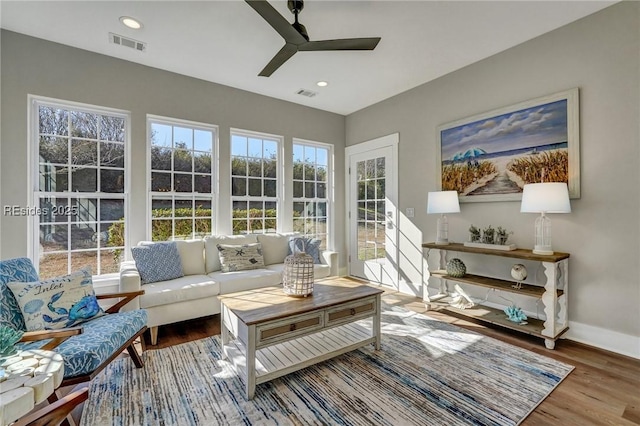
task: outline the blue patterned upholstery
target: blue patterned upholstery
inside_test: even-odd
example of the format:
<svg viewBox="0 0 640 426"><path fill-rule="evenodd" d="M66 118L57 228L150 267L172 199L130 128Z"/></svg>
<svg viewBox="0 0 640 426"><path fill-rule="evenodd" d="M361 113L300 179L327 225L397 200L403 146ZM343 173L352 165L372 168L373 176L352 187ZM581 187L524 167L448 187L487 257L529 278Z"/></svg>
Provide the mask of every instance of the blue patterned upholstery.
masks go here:
<svg viewBox="0 0 640 426"><path fill-rule="evenodd" d="M18 330L26 331L26 329L22 314L13 294L6 284L10 282L29 282L40 281L37 272L30 259L26 258L17 258L0 261L0 325L8 326Z"/></svg>
<svg viewBox="0 0 640 426"><path fill-rule="evenodd" d="M320 244L323 242L320 240L315 238L299 236L289 238L288 251L288 256L297 252L304 252L312 257L314 261L314 264L321 264L320 255Z"/></svg>
<svg viewBox="0 0 640 426"><path fill-rule="evenodd" d="M135 310L105 315L81 324L84 333L69 338L53 350L63 355L64 361L64 378L66 379L91 373L106 360L111 356L127 341L145 326L147 322L147 314L145 310ZM21 349L42 347L48 340L19 345Z"/></svg>

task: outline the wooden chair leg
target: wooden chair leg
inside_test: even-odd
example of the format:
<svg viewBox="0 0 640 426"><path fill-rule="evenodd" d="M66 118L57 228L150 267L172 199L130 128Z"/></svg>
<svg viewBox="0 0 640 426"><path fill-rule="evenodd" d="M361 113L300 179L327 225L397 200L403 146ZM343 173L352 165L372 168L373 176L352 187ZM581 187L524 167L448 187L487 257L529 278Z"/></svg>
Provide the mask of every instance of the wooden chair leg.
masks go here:
<svg viewBox="0 0 640 426"><path fill-rule="evenodd" d="M141 368L145 365L144 364L134 345L133 341L127 348L127 350L134 364L137 368Z"/></svg>

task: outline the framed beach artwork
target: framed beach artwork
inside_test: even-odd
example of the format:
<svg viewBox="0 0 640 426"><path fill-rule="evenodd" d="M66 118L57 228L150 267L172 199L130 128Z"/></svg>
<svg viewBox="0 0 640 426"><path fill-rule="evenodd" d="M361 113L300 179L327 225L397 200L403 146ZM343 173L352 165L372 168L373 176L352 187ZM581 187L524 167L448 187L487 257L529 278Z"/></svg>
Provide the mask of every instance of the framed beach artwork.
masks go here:
<svg viewBox="0 0 640 426"><path fill-rule="evenodd" d="M571 198L580 198L579 120L578 116L579 100L578 88L535 99L442 125L438 128L437 137L439 144L437 155L438 182L441 190L457 190L461 202L507 201L520 200L524 184L546 182L567 182Z"/></svg>

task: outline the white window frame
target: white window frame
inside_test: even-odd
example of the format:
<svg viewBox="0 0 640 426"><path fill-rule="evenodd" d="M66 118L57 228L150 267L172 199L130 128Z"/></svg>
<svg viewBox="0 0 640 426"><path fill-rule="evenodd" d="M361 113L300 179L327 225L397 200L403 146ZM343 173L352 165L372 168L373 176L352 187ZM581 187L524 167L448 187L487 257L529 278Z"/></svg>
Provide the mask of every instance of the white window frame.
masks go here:
<svg viewBox="0 0 640 426"><path fill-rule="evenodd" d="M124 169L124 193L82 192L83 198L107 198L124 200L124 246L123 261L129 246L129 236L130 204L129 200L131 183L131 115L129 111L76 102L28 94L28 135L29 147L27 151L27 163L29 168L27 178L28 198L31 202L30 207L37 209L40 205L40 198L44 196L59 197L69 197L72 193L69 188L62 192L41 192L39 186L39 173L40 169L39 152L39 107L44 106L123 118L125 122L124 147L125 154ZM40 220L38 214L28 214L27 236L28 240L28 256L39 273L40 239L39 234ZM99 280L106 280L119 274L118 272L94 275ZM97 267L100 267L101 250L97 248ZM67 270L71 273L71 261L69 257ZM72 252L70 246L66 253ZM98 217L97 224L101 222Z"/></svg>
<svg viewBox="0 0 640 426"><path fill-rule="evenodd" d="M333 250L334 238L334 210L335 206L334 193L334 146L330 144L298 138L293 138L292 145L292 154L290 159L292 168L294 163L293 156L293 146L298 145L309 146L328 150L327 157L327 167L326 198L321 199L317 197L317 191L315 199L300 198L296 198L294 192L292 183L291 192L292 203L304 201L322 202L327 201L327 209L326 213L327 217L327 250ZM293 216L293 203L291 206L291 213ZM292 215L292 224L294 219Z"/></svg>
<svg viewBox="0 0 640 426"><path fill-rule="evenodd" d="M212 217L211 230L211 234L215 234L217 230L218 217L219 177L219 128L217 125L186 120L155 115L147 114L147 140L146 144L147 156L147 168L146 180L147 204L145 220L146 226L146 239L152 241L152 217L153 201L154 197L161 198L171 198L175 203L175 200L190 200L205 199L211 202ZM211 193L208 197L206 193L186 192L178 192L174 191L166 192L156 192L152 191L152 182L151 145L152 125L154 123L173 126L184 127L194 130L210 131L214 134L212 139L213 145L211 153L212 157L212 171ZM171 219L174 220L180 217L172 216ZM188 174L195 175L193 170ZM172 175L177 172L171 170Z"/></svg>
<svg viewBox="0 0 640 426"><path fill-rule="evenodd" d="M277 211L276 220L276 232L283 232L283 195L284 191L282 187L284 170L283 167L283 152L284 140L283 136L241 129L231 128L229 141L230 145L229 156L229 175L230 215L231 228L230 233L233 233L233 227L234 223L233 214L233 205L234 201L245 201L249 202L254 201L271 202L275 202ZM233 172L232 167L233 155L232 151L233 137L237 135L241 137L272 140L276 142L277 146L276 171L276 197L253 197L248 195L242 196L233 196ZM260 178L264 180L264 173ZM247 195L248 193L248 185L247 187Z"/></svg>

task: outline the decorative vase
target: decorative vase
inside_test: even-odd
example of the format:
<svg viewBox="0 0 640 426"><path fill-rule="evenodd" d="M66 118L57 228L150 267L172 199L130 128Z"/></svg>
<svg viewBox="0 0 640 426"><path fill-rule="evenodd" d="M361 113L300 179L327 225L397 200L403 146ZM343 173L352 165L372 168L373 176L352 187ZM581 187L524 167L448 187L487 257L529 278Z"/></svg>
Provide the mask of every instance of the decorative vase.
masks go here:
<svg viewBox="0 0 640 426"><path fill-rule="evenodd" d="M297 251L286 257L284 263L284 267L282 279L284 293L290 296L301 297L305 297L313 293L314 277L314 261L312 257L303 251ZM296 250L294 245L294 251Z"/></svg>
<svg viewBox="0 0 640 426"><path fill-rule="evenodd" d="M446 269L448 275L452 277L456 277L458 278L463 277L466 273L466 267L462 260L458 258L453 258L447 262Z"/></svg>

